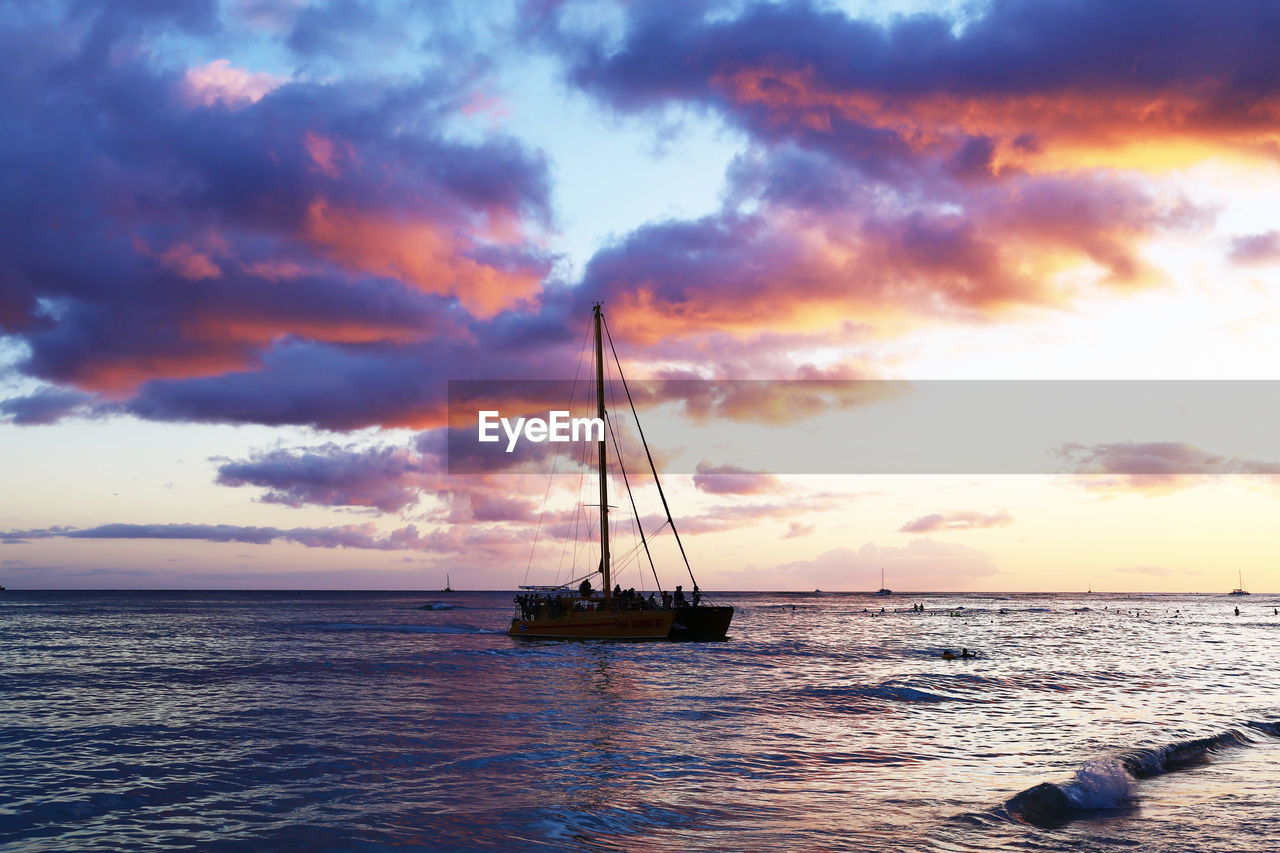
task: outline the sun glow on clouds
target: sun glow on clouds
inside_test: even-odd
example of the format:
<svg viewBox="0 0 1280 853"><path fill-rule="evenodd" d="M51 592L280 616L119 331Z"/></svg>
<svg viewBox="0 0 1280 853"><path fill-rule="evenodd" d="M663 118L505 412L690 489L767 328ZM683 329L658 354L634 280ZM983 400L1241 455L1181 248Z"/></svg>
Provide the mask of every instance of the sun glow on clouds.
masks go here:
<svg viewBox="0 0 1280 853"><path fill-rule="evenodd" d="M533 269L507 269L478 260L474 256L483 247L466 242L430 221L408 222L340 209L321 199L312 203L307 211L306 236L331 254L339 261L357 270L404 279L427 292L457 296L464 306L477 317L488 318L535 296L540 291L541 275Z"/></svg>
<svg viewBox="0 0 1280 853"><path fill-rule="evenodd" d="M1051 173L1075 169L1114 168L1162 171L1189 166L1217 155L1237 155L1255 163L1273 160L1280 137L1280 96L1253 101L1247 114L1215 120L1208 112L1205 97L1198 93L1144 93L991 95L907 94L841 88L823 82L812 66L801 69L750 68L711 76L709 85L739 106L764 109L763 124L780 129L794 126L838 138L841 121L890 132L914 155L955 156L976 137L988 145L981 167L989 177L1026 172Z"/></svg>

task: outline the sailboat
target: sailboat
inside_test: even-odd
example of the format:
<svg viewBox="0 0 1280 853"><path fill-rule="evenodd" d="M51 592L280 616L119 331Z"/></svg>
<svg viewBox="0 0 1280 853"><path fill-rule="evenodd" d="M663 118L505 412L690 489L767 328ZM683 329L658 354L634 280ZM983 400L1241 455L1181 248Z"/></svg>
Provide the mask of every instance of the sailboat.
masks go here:
<svg viewBox="0 0 1280 853"><path fill-rule="evenodd" d="M446 587L439 591L442 593L453 593L454 591L451 587L451 580L449 575L447 573L446 578Z"/></svg>
<svg viewBox="0 0 1280 853"><path fill-rule="evenodd" d="M686 599L681 584L672 595L662 590L661 600L651 594L647 599L613 585L610 535L607 448L603 432L596 445L599 486L599 527L600 563L590 572L564 584L552 586L521 586L508 634L515 637L554 639L604 639L627 640L680 639L701 640L724 639L734 612L733 606L705 605L682 544L642 429L610 334L609 344L666 516L665 526L670 527L693 584L692 600ZM606 423L603 335L609 335L600 303L593 305L594 352L597 417ZM657 580L647 540L642 529L638 533ZM603 588L596 591L590 580L599 573ZM619 457L619 467L626 485L626 474Z"/></svg>
<svg viewBox="0 0 1280 853"><path fill-rule="evenodd" d="M884 569L882 567L881 574L881 588L874 594L877 596L889 596L893 594L891 590L885 587Z"/></svg>
<svg viewBox="0 0 1280 853"><path fill-rule="evenodd" d="M1238 586L1228 594L1237 596L1244 595L1250 595L1250 593L1244 589L1242 581L1242 574L1238 569Z"/></svg>

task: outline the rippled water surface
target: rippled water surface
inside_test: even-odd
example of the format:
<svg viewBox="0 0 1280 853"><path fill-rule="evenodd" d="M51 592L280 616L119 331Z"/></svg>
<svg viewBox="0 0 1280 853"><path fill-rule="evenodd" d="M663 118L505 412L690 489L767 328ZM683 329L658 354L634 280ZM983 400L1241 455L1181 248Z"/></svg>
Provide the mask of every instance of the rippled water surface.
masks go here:
<svg viewBox="0 0 1280 853"><path fill-rule="evenodd" d="M1208 596L897 596L734 594L717 598L738 608L728 642L634 643L523 641L508 638L509 593L0 593L0 845L17 850L225 849L654 850L1256 850L1280 848L1280 705L1275 674L1280 598ZM978 649L975 660L943 660L942 650Z"/></svg>

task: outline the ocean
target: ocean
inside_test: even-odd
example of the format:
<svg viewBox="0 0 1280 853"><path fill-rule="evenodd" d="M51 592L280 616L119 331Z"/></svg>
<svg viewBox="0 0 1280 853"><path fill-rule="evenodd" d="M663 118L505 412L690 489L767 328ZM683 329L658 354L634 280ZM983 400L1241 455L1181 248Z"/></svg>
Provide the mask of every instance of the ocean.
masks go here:
<svg viewBox="0 0 1280 853"><path fill-rule="evenodd" d="M733 851L796 850L1268 850L1280 848L1280 713L1275 672L1280 596L951 594L894 595L740 593L712 596L738 608L728 641L707 643L530 641L507 638L510 592L0 592L0 848L16 851L201 850L556 850ZM942 651L977 650L975 659L944 660Z"/></svg>

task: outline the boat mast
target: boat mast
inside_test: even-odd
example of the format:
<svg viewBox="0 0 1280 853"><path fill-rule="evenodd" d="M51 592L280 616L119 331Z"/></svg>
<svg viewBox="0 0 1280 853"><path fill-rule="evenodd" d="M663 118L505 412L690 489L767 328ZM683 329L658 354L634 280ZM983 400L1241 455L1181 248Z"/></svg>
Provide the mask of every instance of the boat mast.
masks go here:
<svg viewBox="0 0 1280 853"><path fill-rule="evenodd" d="M601 570L603 579L604 597L611 598L611 590L607 487L606 441L603 430L598 445L600 516ZM596 302L593 307L596 364L597 372L596 380L597 392L597 415L602 422L606 419L601 321L601 303Z"/></svg>
<svg viewBox="0 0 1280 853"><path fill-rule="evenodd" d="M669 507L657 470L642 429L633 399L623 373L619 359L606 324L605 332L608 336L612 352L622 385L635 421L636 428L642 443L662 504L668 522L691 580L696 591L697 584Z"/></svg>

